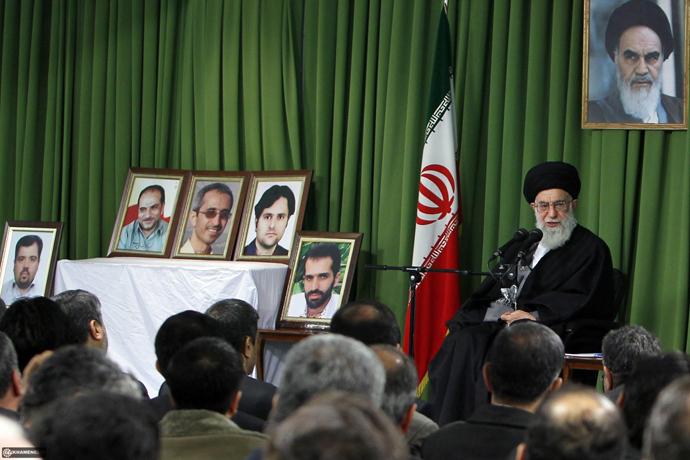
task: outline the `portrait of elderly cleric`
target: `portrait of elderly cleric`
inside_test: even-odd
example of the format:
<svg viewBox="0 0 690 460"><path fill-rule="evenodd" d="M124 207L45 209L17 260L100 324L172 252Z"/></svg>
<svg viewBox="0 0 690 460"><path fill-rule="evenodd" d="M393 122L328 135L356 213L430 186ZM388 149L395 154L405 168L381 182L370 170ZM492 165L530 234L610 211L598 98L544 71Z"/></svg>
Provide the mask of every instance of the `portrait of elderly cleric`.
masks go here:
<svg viewBox="0 0 690 460"><path fill-rule="evenodd" d="M138 168L130 168L124 190L108 255L130 255L169 256L174 235L172 230L179 214L178 198L187 187L189 173L181 171L161 170Z"/></svg>
<svg viewBox="0 0 690 460"><path fill-rule="evenodd" d="M687 127L684 101L686 88L685 49L685 1L665 2L663 9L655 0L630 0L626 2L618 1L590 0L589 28L585 28L585 46L589 45L589 55L585 62L585 93L587 101L587 119L583 121L585 127L608 127L604 126L587 126L587 124L611 123L620 124L640 124L634 128L651 129L683 129ZM615 128L626 126L609 126Z"/></svg>
<svg viewBox="0 0 690 460"><path fill-rule="evenodd" d="M438 352L430 363L429 372L435 419L441 425L458 420L464 420L480 405L489 403L489 393L478 373L494 337L499 330L516 321L540 321L562 337L565 332L565 323L575 318L613 320L617 312L614 300L614 272L609 248L601 238L577 222L574 211L585 204L579 201L581 183L577 168L567 163L556 161L539 164L529 170L524 178L523 196L534 212L536 226L544 235L538 243L529 240L507 247L502 257L502 262L494 267L493 276L488 276L463 304L457 314L446 324L449 330ZM516 266L517 276L501 276L502 266ZM504 302L504 290L516 293L511 303ZM584 349L565 352L581 352L594 351L586 348L595 344L582 343Z"/></svg>
<svg viewBox="0 0 690 460"><path fill-rule="evenodd" d="M217 256L223 259L232 248L237 227L236 222L237 207L244 197L242 192L245 176L231 178L212 178L216 180L202 180L198 177L193 178L188 205L184 220L185 223L181 230L176 243L177 250L174 256Z"/></svg>

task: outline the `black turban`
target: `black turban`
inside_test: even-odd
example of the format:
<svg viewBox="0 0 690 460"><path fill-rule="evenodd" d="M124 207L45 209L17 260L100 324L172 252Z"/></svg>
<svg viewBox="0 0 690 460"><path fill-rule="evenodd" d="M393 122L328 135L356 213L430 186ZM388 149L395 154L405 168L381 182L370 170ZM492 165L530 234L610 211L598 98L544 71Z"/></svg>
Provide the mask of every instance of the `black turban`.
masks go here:
<svg viewBox="0 0 690 460"><path fill-rule="evenodd" d="M653 30L658 36L662 45L663 59L666 60L673 51L673 38L669 21L665 13L657 4L647 0L631 0L614 10L609 19L605 34L605 46L608 53L611 58L615 63L615 50L619 44L620 38L625 31L630 28L636 26L646 26Z"/></svg>
<svg viewBox="0 0 690 460"><path fill-rule="evenodd" d="M562 189L569 193L573 200L578 197L581 188L581 184L578 172L576 168L570 164L559 161L541 163L529 170L525 177L524 184L523 193L528 203L533 203L537 194L544 190L555 189Z"/></svg>

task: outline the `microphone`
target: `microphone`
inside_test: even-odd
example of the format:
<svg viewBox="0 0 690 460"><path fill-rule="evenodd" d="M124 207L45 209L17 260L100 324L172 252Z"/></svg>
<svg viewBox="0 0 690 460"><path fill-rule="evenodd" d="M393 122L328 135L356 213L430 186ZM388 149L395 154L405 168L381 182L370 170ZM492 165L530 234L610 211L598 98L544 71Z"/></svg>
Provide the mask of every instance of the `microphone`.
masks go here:
<svg viewBox="0 0 690 460"><path fill-rule="evenodd" d="M518 262L523 259L526 255L526 251L535 243L540 242L543 236L543 233L540 229L536 228L529 232L527 238L527 242L523 245L522 249L518 252L517 261Z"/></svg>
<svg viewBox="0 0 690 460"><path fill-rule="evenodd" d="M502 257L504 252L510 247L519 242L523 241L527 238L529 234L525 228L521 228L516 231L511 240L506 243L495 251L488 261L489 262L499 257Z"/></svg>

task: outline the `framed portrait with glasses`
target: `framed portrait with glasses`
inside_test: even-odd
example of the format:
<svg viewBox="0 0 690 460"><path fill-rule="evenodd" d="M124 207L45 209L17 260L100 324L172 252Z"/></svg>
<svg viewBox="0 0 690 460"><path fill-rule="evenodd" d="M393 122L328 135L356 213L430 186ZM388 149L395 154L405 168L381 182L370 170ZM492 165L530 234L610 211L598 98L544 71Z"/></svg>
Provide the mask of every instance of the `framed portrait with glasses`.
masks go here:
<svg viewBox="0 0 690 460"><path fill-rule="evenodd" d="M247 172L227 172L193 171L190 187L185 200L184 211L175 241L173 258L188 258L229 260L232 256L235 242L251 174Z"/></svg>

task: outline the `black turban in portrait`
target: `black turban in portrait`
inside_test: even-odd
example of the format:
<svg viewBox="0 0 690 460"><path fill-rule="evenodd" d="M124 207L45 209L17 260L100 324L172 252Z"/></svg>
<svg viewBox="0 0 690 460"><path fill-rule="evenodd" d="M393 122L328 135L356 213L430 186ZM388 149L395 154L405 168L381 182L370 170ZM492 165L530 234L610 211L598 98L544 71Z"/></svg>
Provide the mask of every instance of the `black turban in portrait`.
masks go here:
<svg viewBox="0 0 690 460"><path fill-rule="evenodd" d="M577 199L581 188L581 183L577 169L573 165L560 161L540 163L529 170L525 177L524 184L523 193L528 203L533 203L537 194L544 190L555 189L561 189L566 191L573 199Z"/></svg>
<svg viewBox="0 0 690 460"><path fill-rule="evenodd" d="M615 63L615 50L619 43L621 35L628 29L635 26L645 26L653 30L658 36L662 45L663 59L666 60L673 51L673 38L669 21L664 11L657 4L647 0L631 0L614 10L609 19L605 34L605 46L608 53L611 58Z"/></svg>

